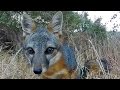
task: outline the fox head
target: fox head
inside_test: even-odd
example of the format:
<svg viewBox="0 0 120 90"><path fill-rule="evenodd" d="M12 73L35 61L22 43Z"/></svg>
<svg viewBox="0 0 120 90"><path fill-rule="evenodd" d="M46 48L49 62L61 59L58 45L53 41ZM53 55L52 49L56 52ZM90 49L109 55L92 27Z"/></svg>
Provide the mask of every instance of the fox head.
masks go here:
<svg viewBox="0 0 120 90"><path fill-rule="evenodd" d="M25 54L27 58L30 62L33 69L33 72L36 74L40 74L46 71L47 71L47 69L56 61L54 60L58 60L61 56L60 50L62 37L62 28L63 20L63 16L62 11L61 13L60 11L56 13L53 17L50 24L49 24L47 28L43 28L39 27L37 28L34 22L31 17L27 14L26 13L22 15L22 18L21 23L23 31L23 35L25 39L24 41L23 48Z"/></svg>

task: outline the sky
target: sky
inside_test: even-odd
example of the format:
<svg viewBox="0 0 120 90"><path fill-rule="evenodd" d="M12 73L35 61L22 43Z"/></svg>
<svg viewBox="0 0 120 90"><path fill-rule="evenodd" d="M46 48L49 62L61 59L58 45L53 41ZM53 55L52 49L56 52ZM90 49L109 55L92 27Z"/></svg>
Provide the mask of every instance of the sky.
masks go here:
<svg viewBox="0 0 120 90"><path fill-rule="evenodd" d="M102 19L101 23L103 24L108 23L106 25L107 31L112 31L112 27L114 26L114 22L116 26L116 24L120 24L120 11L85 11L88 12L89 16L87 17L89 18L93 21L95 21L97 18L102 17ZM117 17L110 22L110 21L114 14L117 14ZM120 31L120 27L119 28L118 26L117 31ZM77 12L81 14L82 12L83 11L79 11Z"/></svg>

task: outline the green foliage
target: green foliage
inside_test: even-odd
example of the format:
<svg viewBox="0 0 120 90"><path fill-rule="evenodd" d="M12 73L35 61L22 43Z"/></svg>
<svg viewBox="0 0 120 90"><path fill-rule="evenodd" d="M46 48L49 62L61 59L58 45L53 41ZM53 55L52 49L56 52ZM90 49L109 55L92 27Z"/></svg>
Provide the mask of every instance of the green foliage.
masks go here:
<svg viewBox="0 0 120 90"><path fill-rule="evenodd" d="M101 40L102 40L102 41L106 39L107 35L106 37L106 30L105 26L101 24L101 22L102 18L99 18L95 20L97 21L93 22L89 19L88 18L88 14L86 12L82 12L84 13L80 15L80 21L81 19L80 26L81 26L79 31L84 32L86 32L89 36L91 38L99 40L97 41Z"/></svg>
<svg viewBox="0 0 120 90"><path fill-rule="evenodd" d="M8 27L14 30L18 30L20 27L18 21L17 23L17 19L16 21L12 16L15 14L11 11L0 11L0 24Z"/></svg>
<svg viewBox="0 0 120 90"><path fill-rule="evenodd" d="M72 34L73 34L76 29L79 32L84 32L88 33L88 34L91 38L95 38L99 40L99 39L104 40L105 37L106 39L106 29L101 23L101 19L103 18L99 18L94 22L93 22L89 19L88 18L88 14L85 12L83 12L80 16L77 12L67 11L62 11L64 16L63 16L64 18L63 29ZM21 30L20 19L20 15L23 14L23 11L0 11L0 24L10 27L13 30ZM40 16L42 20L49 22L53 16L57 11L26 11L26 13L28 13L34 20L35 18ZM48 24L41 22L43 21L37 22L40 20L36 21L37 25L40 26L44 26Z"/></svg>
<svg viewBox="0 0 120 90"><path fill-rule="evenodd" d="M63 11L63 16L64 14L63 18L64 16L64 27L63 25L64 29L66 29L73 33L75 29L79 29L80 27L80 18L79 14L71 11Z"/></svg>

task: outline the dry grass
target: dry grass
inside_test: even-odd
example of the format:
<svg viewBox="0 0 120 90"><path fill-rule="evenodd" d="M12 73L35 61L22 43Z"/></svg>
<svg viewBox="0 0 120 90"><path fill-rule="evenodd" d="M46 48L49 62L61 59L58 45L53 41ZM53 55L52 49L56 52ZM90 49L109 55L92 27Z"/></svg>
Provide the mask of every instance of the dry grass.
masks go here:
<svg viewBox="0 0 120 90"><path fill-rule="evenodd" d="M25 60L23 56L20 52L20 54L16 56L16 57L15 59L15 55L11 55L7 53L3 52L0 52L0 68L1 66L0 71L0 78L3 79L39 79L40 77L34 74L31 70L31 68L30 68L28 63L26 59Z"/></svg>
<svg viewBox="0 0 120 90"><path fill-rule="evenodd" d="M103 75L97 74L99 75L93 75L95 74L91 72L89 73L88 74L87 80L88 79L94 79L92 78L97 79L120 79L120 54L119 56L120 52L120 37L115 35L109 34L107 36L107 41L104 42L104 45L101 45L101 43L97 44L94 42L96 41L89 38L85 37L88 36L82 33L81 34L79 33L76 38L73 37L69 39L73 39L73 38L75 39L70 41L74 41L74 43L73 43L76 48L79 48L79 50L76 50L76 55L77 61L80 67L78 68L82 68L83 67L86 60L93 60L93 62L97 62L98 65L100 70L99 71L104 73ZM108 74L104 72L103 66L102 65L100 61L100 58L104 58L103 57L107 59L107 60L110 64L111 71ZM77 37L77 41L76 43L75 41Z"/></svg>
<svg viewBox="0 0 120 90"><path fill-rule="evenodd" d="M103 54L101 53L104 53L104 57L111 63L111 72L109 74L103 75L92 75L92 73L88 74L87 80L88 79L120 79L120 47L120 42L118 38L114 36L108 36L108 45L105 44L104 46L100 47L100 49L96 49L96 45L91 41L93 40L89 41L93 44L92 45L88 42L89 44L85 44L85 40L82 40L81 37L76 37L81 39L76 43L75 44L74 40L73 36L71 41L74 42L74 44L76 51L76 56L79 67L78 68L84 67L83 66L85 61L87 60L91 60L96 58L96 62L101 57L103 57ZM33 73L27 60L24 58L22 53L19 53L15 58L15 54L13 55L9 54L9 51L5 52L4 53L1 49L0 51L0 79L40 79L40 76L36 75ZM104 48L102 52L101 49L101 48ZM88 46L88 48L85 47ZM79 34L78 36L80 36ZM99 64L99 61L98 62Z"/></svg>

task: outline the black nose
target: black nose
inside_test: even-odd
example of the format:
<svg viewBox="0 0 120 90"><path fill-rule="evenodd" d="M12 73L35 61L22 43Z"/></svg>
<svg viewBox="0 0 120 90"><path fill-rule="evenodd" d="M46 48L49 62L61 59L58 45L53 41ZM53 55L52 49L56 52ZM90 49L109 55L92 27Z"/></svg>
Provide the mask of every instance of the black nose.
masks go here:
<svg viewBox="0 0 120 90"><path fill-rule="evenodd" d="M33 71L35 74L41 74L42 72L42 70L41 69L38 69Z"/></svg>

